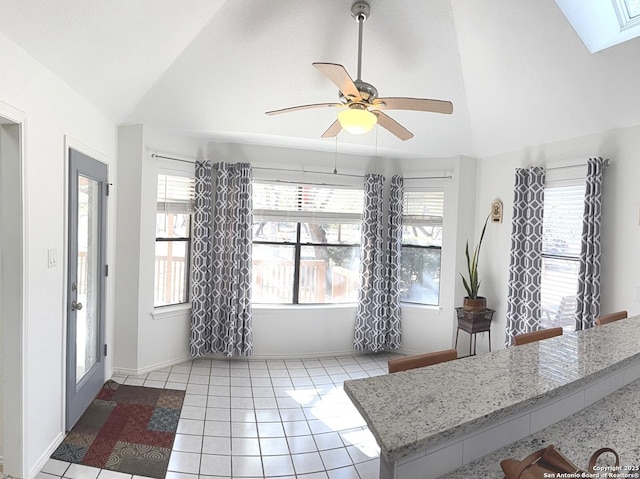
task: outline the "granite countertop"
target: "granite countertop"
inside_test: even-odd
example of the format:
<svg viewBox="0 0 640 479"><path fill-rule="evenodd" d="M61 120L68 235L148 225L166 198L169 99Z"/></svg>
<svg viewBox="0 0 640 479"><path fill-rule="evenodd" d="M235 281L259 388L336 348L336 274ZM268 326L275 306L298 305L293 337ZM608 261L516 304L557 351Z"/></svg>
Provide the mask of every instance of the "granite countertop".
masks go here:
<svg viewBox="0 0 640 479"><path fill-rule="evenodd" d="M435 446L547 400L551 399L619 368L624 368L639 357L640 315L607 325L538 342L431 366L377 377L346 381L343 388L362 415L381 448L381 454L390 462L417 451Z"/></svg>
<svg viewBox="0 0 640 479"><path fill-rule="evenodd" d="M620 465L623 469L614 473L613 477L640 477L640 393L640 379L628 385L575 414L528 437L502 448L441 477L440 479L476 479L505 478L500 466L500 461L507 458L522 460L533 452L552 443L577 466L586 471L591 454L603 447L613 448L620 455ZM612 454L606 454L597 462L597 466L613 466L614 462ZM600 478L606 477L600 472Z"/></svg>

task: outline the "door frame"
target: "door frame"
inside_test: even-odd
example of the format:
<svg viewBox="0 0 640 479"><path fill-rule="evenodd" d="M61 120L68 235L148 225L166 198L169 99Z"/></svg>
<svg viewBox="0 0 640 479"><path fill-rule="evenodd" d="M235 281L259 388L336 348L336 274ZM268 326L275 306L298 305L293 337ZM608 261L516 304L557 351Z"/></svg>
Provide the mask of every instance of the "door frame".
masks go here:
<svg viewBox="0 0 640 479"><path fill-rule="evenodd" d="M27 335L26 328L28 311L25 292L28 291L28 274L26 249L28 230L26 225L27 211L27 164L26 146L27 114L0 100L0 117L18 128L17 151L13 153L18 157L18 163L11 166L12 180L17 180L19 191L14 198L19 204L19 217L13 221L18 222L17 235L12 246L18 251L14 259L12 272L15 282L15 296L9 296L12 317L16 320L8 325L6 316L8 301L3 301L2 325L3 329L2 346L2 395L3 399L0 412L3 416L3 472L14 477L27 477L27 455L26 412L25 404L28 397L26 385L27 343ZM5 173L10 170L3 168Z"/></svg>
<svg viewBox="0 0 640 479"><path fill-rule="evenodd" d="M71 375L68 363L68 358L71 351L75 352L75 346L71 348L71 334L69 326L70 300L70 266L72 259L69 254L71 245L70 230L72 217L70 209L71 203L71 149L85 156L105 167L106 173L104 188L108 188L109 180L109 164L103 155L71 137L65 136L65 183L66 187L65 202L66 206L65 211L66 216L64 262L65 271L64 276L65 280L64 301L64 342L63 367L64 387L63 394L64 398L63 405L63 430L67 431L71 429L69 413L70 402L73 396L70 381L71 376L75 385L75 372ZM107 263L107 250L109 217L106 192L101 197L103 215L100 226L102 243L99 250L101 271L100 300L99 313L101 317L101 322L99 334L99 347L100 355L99 366L102 371L102 378L106 379L107 370L106 355L102 348L107 342L107 277L104 268Z"/></svg>

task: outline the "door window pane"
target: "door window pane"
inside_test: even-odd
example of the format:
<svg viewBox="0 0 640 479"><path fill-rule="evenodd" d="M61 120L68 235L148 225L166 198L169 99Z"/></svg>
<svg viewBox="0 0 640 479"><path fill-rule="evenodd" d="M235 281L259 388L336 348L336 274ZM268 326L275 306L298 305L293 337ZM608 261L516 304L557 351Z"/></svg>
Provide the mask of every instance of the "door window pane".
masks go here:
<svg viewBox="0 0 640 479"><path fill-rule="evenodd" d="M77 262L76 337L76 383L80 382L98 360L99 322L100 305L99 301L100 247L100 231L99 227L100 213L100 185L98 181L79 175L78 180L78 221L77 244L78 255Z"/></svg>

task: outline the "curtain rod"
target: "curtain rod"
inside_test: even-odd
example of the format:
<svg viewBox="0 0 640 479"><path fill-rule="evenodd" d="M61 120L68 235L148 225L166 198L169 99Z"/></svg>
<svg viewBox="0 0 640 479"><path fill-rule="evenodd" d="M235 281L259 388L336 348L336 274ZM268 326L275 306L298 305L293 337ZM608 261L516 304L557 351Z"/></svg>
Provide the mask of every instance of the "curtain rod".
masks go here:
<svg viewBox="0 0 640 479"><path fill-rule="evenodd" d="M545 171L559 170L564 169L580 167L585 166L588 164L586 163L580 163L578 164L561 166L553 167L545 167ZM611 160L609 159L605 159L603 164L606 167L610 166L611 162ZM602 159L601 156L600 159Z"/></svg>
<svg viewBox="0 0 640 479"><path fill-rule="evenodd" d="M431 176L411 177L405 177L402 179L407 180L414 180L435 179L451 179L454 177L451 175L444 175L442 176Z"/></svg>
<svg viewBox="0 0 640 479"><path fill-rule="evenodd" d="M252 166L252 169L257 170L279 171L284 172L307 173L342 176L360 178L364 178L364 175L351 174L345 173L339 173L336 169L332 172L312 170L308 170L304 169L302 170L296 169L282 168L264 167ZM155 153L151 153L152 158L159 158L188 163L193 164L195 163L195 160L187 160L178 158L159 155Z"/></svg>
<svg viewBox="0 0 640 479"><path fill-rule="evenodd" d="M302 169L304 170L281 168L252 166L252 169L258 170L287 172L320 174L327 175L333 175L360 178L364 178L364 175L340 173L336 170L332 172ZM441 179L452 179L453 175L443 176L432 176L410 177L404 177L405 180ZM196 160L189 160L165 156L152 153L151 158L160 158L194 164Z"/></svg>
<svg viewBox="0 0 640 479"><path fill-rule="evenodd" d="M283 168L263 167L253 167L252 165L252 169L260 170L277 171L285 172L308 173L328 175L333 175L351 177L360 178L364 178L364 175L351 174L345 173L339 173L336 169L332 172L312 170L308 170L304 169L303 170Z"/></svg>
<svg viewBox="0 0 640 479"><path fill-rule="evenodd" d="M160 158L165 159L182 162L186 163L195 164L195 160L189 160L172 157L165 156L159 155L155 153L152 153L151 156L153 158Z"/></svg>

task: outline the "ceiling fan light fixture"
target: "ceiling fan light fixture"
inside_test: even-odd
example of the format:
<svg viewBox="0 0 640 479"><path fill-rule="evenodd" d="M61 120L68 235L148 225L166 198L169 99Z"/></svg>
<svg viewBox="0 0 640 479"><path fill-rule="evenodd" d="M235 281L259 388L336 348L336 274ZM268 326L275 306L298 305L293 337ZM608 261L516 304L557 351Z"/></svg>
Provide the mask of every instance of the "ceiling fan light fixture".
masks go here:
<svg viewBox="0 0 640 479"><path fill-rule="evenodd" d="M341 111L338 115L338 120L342 128L348 132L354 134L363 134L369 132L377 124L377 116L365 108L355 108L351 107Z"/></svg>

